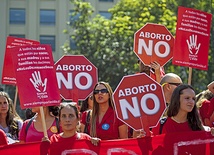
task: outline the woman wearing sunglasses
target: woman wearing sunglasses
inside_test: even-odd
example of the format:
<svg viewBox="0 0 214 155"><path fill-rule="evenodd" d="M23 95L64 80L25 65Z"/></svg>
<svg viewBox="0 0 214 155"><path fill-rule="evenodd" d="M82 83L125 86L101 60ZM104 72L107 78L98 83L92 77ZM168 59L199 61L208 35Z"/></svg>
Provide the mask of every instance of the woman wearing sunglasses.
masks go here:
<svg viewBox="0 0 214 155"><path fill-rule="evenodd" d="M95 86L93 92L93 108L92 113L90 119L90 125L88 126L88 130L92 138L93 137L97 137L101 139L101 140L120 139L128 138L127 126L118 119L116 115L115 108L113 102L112 96L113 92L109 84L105 82L98 82Z"/></svg>

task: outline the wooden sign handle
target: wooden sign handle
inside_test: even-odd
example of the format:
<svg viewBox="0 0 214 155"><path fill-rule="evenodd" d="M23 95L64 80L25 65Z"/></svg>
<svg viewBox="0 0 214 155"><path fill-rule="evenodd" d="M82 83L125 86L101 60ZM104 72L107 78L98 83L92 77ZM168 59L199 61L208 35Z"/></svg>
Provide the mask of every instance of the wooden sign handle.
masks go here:
<svg viewBox="0 0 214 155"><path fill-rule="evenodd" d="M44 137L48 137L46 125L44 113L43 107L40 107L40 111L42 122L43 129Z"/></svg>

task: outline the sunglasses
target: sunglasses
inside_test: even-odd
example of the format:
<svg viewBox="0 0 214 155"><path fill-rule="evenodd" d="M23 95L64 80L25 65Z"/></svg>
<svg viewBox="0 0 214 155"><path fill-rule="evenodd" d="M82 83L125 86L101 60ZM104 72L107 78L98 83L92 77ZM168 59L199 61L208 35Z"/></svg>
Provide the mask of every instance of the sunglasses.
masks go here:
<svg viewBox="0 0 214 155"><path fill-rule="evenodd" d="M181 83L167 83L169 84L177 86L181 85Z"/></svg>
<svg viewBox="0 0 214 155"><path fill-rule="evenodd" d="M94 93L95 94L99 94L99 92L104 93L108 93L108 90L106 89L102 89L100 90L94 90L93 94Z"/></svg>

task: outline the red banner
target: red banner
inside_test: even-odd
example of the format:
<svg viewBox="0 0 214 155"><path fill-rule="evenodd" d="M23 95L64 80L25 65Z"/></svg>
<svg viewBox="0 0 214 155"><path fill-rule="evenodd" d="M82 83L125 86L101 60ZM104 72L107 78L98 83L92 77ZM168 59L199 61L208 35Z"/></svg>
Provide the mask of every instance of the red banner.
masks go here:
<svg viewBox="0 0 214 155"><path fill-rule="evenodd" d="M91 144L91 142L84 140L79 140L74 143L71 142L70 148L64 149L65 144L58 144L56 149L61 151L61 155L83 155L90 154L97 155L95 154L104 155L164 155L182 155L186 154L197 155L212 155L214 151L214 137L209 133L202 131L197 131L193 132L189 132L161 135L153 137L148 137L136 139L118 140L101 141L98 147ZM48 142L41 142L43 143L37 142L39 143L33 143L12 145L6 146L0 148L0 155L21 155L25 154L32 155L44 155L48 148L46 144ZM55 155L59 155L58 153Z"/></svg>

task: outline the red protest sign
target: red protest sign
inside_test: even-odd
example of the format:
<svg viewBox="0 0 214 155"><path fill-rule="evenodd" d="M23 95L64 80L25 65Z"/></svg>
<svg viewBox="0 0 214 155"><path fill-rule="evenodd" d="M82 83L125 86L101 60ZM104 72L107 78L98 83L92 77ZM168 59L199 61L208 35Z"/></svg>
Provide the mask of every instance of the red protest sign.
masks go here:
<svg viewBox="0 0 214 155"><path fill-rule="evenodd" d="M23 46L15 47L11 49L13 53L12 57L16 75L17 84L19 92L20 104L22 109L27 108L42 106L47 106L58 105L60 102L60 96L57 84L56 75L55 71L54 66L51 47L48 45L32 45L30 46Z"/></svg>
<svg viewBox="0 0 214 155"><path fill-rule="evenodd" d="M172 35L165 26L158 24L147 23L134 34L134 52L145 65L150 65L152 61L153 63L154 61L158 62L161 66L163 66L172 58L173 52L174 39Z"/></svg>
<svg viewBox="0 0 214 155"><path fill-rule="evenodd" d="M210 32L211 21L212 15L202 11L193 9L191 8L179 7L178 10L178 15L176 31L175 45L174 46L173 59L172 63L176 65L182 66L186 66L203 70L207 70L208 68L208 52L209 48Z"/></svg>
<svg viewBox="0 0 214 155"><path fill-rule="evenodd" d="M57 78L59 90L62 97L67 100L76 100L75 96L76 98L77 96L77 100L85 100L87 97L93 90L94 85L97 83L98 79L97 69L85 56L81 55L66 55L62 57L55 63L55 65Z"/></svg>
<svg viewBox="0 0 214 155"><path fill-rule="evenodd" d="M114 103L116 108L117 117L122 121L128 125L136 130L140 130L140 129L144 128L144 126L154 127L156 126L166 107L165 100L163 93L162 88L159 83L158 83L144 73L140 73L142 74L139 74L124 76L115 90L113 94Z"/></svg>
<svg viewBox="0 0 214 155"><path fill-rule="evenodd" d="M2 84L16 85L16 80L14 68L12 58L11 48L19 46L32 45L39 44L39 42L34 40L25 39L23 38L18 38L9 36L7 37L6 46L4 60L3 66L2 77Z"/></svg>

